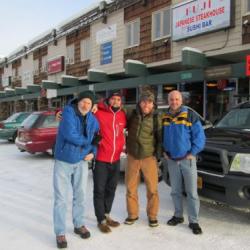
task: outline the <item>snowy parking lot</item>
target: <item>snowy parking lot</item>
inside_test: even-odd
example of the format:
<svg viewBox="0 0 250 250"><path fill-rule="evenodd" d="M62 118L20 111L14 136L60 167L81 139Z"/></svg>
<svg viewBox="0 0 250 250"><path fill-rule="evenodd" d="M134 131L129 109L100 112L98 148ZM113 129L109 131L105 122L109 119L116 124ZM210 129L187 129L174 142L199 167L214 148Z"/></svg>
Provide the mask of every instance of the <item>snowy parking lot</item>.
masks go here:
<svg viewBox="0 0 250 250"><path fill-rule="evenodd" d="M71 202L69 196L69 202L67 222L67 231L68 249L101 250L124 250L197 249L250 249L250 213L238 211L226 206L217 205L206 201L201 201L200 224L204 232L202 235L194 236L188 226L186 213L184 224L173 227L167 226L166 222L173 214L169 187L163 182L159 183L160 203L159 220L160 226L156 228L150 228L147 223L145 208L146 204L144 184L140 185L140 219L136 224L129 226L122 223L120 227L115 229L109 234L103 234L97 229L93 206L92 181L92 174L89 170L86 225L91 232L91 239L83 240L73 233L73 227L71 221ZM0 140L0 249L5 250L39 250L56 249L55 239L52 222L53 193L52 184L53 160L50 156L43 154L32 155L19 152L14 144ZM117 190L111 217L123 222L126 217L125 187L121 177Z"/></svg>

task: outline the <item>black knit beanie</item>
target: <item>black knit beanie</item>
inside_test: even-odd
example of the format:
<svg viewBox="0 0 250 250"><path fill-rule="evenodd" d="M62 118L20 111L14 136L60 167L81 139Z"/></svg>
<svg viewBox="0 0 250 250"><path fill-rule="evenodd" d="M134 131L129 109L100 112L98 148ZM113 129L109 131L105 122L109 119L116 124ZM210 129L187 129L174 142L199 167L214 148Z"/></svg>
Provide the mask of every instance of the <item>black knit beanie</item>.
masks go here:
<svg viewBox="0 0 250 250"><path fill-rule="evenodd" d="M87 98L91 100L92 102L92 106L94 105L95 101L95 97L93 92L91 91L83 91L85 92L80 92L77 97L77 101L80 102L82 99Z"/></svg>

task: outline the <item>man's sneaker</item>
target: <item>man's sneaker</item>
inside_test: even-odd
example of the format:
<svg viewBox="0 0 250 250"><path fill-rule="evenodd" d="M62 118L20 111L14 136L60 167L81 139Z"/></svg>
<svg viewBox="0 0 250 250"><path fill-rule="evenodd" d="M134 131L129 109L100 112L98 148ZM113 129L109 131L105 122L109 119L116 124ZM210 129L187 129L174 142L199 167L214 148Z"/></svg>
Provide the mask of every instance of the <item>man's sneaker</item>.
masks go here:
<svg viewBox="0 0 250 250"><path fill-rule="evenodd" d="M171 226L176 226L176 225L184 222L184 218L182 217L176 217L174 216L166 223Z"/></svg>
<svg viewBox="0 0 250 250"><path fill-rule="evenodd" d="M149 220L149 226L151 227L155 227L159 226L158 221L157 219L152 219L154 220L150 219Z"/></svg>
<svg viewBox="0 0 250 250"><path fill-rule="evenodd" d="M120 226L120 223L119 222L114 220L109 217L106 217L106 224L111 227L116 227Z"/></svg>
<svg viewBox="0 0 250 250"><path fill-rule="evenodd" d="M83 226L79 228L74 228L74 232L79 235L80 235L81 238L86 239L90 237L90 232L88 230L85 226Z"/></svg>
<svg viewBox="0 0 250 250"><path fill-rule="evenodd" d="M63 248L67 248L67 243L65 235L58 235L60 236L56 236L56 238L57 248L62 249Z"/></svg>
<svg viewBox="0 0 250 250"><path fill-rule="evenodd" d="M106 221L102 221L104 222L98 223L98 227L101 232L104 233L110 233L111 231L110 227L108 226Z"/></svg>
<svg viewBox="0 0 250 250"><path fill-rule="evenodd" d="M125 219L124 224L131 225L135 223L139 218L138 217L134 218L131 218L129 217Z"/></svg>
<svg viewBox="0 0 250 250"><path fill-rule="evenodd" d="M198 223L189 223L189 228L192 230L193 234L197 234L195 235L199 234L202 234L202 230Z"/></svg>

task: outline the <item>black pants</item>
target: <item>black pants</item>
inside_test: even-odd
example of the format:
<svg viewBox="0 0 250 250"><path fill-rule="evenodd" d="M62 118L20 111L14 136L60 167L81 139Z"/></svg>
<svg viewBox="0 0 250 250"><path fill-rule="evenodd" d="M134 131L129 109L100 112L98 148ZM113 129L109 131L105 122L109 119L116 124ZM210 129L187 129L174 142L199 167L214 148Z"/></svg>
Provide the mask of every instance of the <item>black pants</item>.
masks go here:
<svg viewBox="0 0 250 250"><path fill-rule="evenodd" d="M120 161L117 161L111 164L111 163L102 162L100 161L96 161L95 167L93 171L94 189L94 202L95 214L97 218L98 223L102 222L105 218L105 214L109 214L111 210L119 177L120 171Z"/></svg>

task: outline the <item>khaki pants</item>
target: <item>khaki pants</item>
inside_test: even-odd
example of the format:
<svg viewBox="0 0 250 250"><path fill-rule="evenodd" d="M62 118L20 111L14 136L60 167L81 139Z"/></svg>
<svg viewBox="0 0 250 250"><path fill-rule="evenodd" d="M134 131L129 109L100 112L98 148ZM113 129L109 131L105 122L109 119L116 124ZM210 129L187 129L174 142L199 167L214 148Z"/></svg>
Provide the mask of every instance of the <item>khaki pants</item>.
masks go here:
<svg viewBox="0 0 250 250"><path fill-rule="evenodd" d="M126 184L127 192L126 196L127 204L127 209L129 218L134 218L138 217L139 213L138 195L137 188L138 190L138 185L140 181L140 170L142 171L147 191L147 214L149 219L157 219L157 216L159 207L158 184L158 175L157 162L155 157L153 156L142 159L136 159L132 156L128 154L128 165L126 171Z"/></svg>

